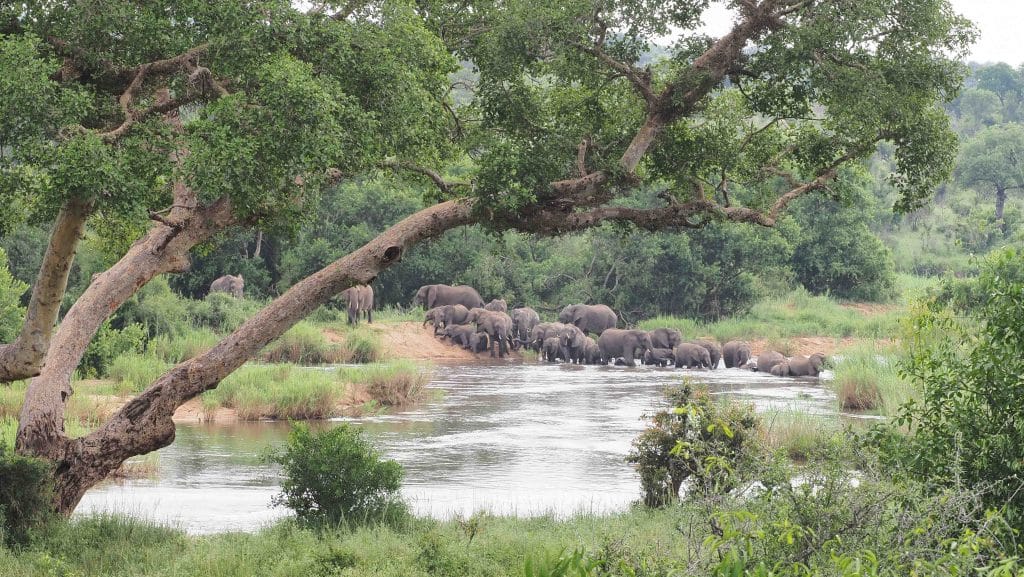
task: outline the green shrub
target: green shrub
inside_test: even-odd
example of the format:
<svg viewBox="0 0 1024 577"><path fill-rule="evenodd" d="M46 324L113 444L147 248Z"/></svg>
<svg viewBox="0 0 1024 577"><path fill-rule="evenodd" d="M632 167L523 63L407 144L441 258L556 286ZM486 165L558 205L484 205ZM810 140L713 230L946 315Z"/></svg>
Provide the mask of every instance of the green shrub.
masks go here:
<svg viewBox="0 0 1024 577"><path fill-rule="evenodd" d="M690 481L690 489L696 494L719 493L731 489L739 477L739 467L755 450L751 441L758 425L758 421L751 407L734 403L724 406L717 404L705 388L695 388L687 383L680 387L670 387L665 393L672 406L652 416L652 424L633 441L633 446L626 460L635 465L641 479L641 490L644 503L651 507L660 507L677 498L683 482Z"/></svg>
<svg viewBox="0 0 1024 577"><path fill-rule="evenodd" d="M357 328L348 331L345 335L344 350L344 358L342 362L355 363L372 363L381 360L384 356L380 340L377 334L369 329Z"/></svg>
<svg viewBox="0 0 1024 577"><path fill-rule="evenodd" d="M274 504L292 509L301 523L317 527L334 526L345 524L352 526L402 520L407 513L407 508L399 493L403 472L402 467L394 460L382 460L379 452L366 440L361 431L343 423L314 435L306 425L295 423L292 428L286 447L270 456L271 460L282 466L285 479L282 485L282 493L275 497Z"/></svg>
<svg viewBox="0 0 1024 577"><path fill-rule="evenodd" d="M179 296L170 289L166 278L157 276L139 290L118 312L123 323L138 323L144 327L148 337L163 335L168 337L182 335L193 330L189 312L189 301Z"/></svg>
<svg viewBox="0 0 1024 577"><path fill-rule="evenodd" d="M238 299L226 293L220 292L211 292L202 300L186 300L193 326L207 328L219 334L226 334L232 332L260 309L260 302L244 299Z"/></svg>
<svg viewBox="0 0 1024 577"><path fill-rule="evenodd" d="M146 334L143 326L135 323L127 325L121 330L113 328L108 319L100 328L88 346L78 367L78 371L83 378L105 377L115 359L124 354L141 352L145 342Z"/></svg>
<svg viewBox="0 0 1024 577"><path fill-rule="evenodd" d="M344 385L338 381L336 374L325 371L309 369L284 364L259 366L247 365L228 376L218 387L203 394L203 405L205 410L212 410L219 406L235 409L238 419L253 420L264 418L317 419L327 418L336 415L336 407L345 391Z"/></svg>
<svg viewBox="0 0 1024 577"><path fill-rule="evenodd" d="M27 543L35 531L53 519L55 515L52 508L52 480L50 463L44 460L12 454L4 444L0 444L0 541L8 545Z"/></svg>

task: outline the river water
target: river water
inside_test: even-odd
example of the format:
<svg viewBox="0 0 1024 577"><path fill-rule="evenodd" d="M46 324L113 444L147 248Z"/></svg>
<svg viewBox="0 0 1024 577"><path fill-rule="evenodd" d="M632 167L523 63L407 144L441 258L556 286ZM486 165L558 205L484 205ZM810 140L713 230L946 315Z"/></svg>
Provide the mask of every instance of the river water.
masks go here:
<svg viewBox="0 0 1024 577"><path fill-rule="evenodd" d="M504 362L437 367L430 388L438 390L435 399L405 412L331 421L320 426L345 421L361 426L385 454L405 466L403 491L416 513L438 517L468 515L479 510L520 515L621 511L639 497L639 478L624 460L633 439L645 427L643 417L662 406L661 389L686 377L708 384L713 392L752 402L758 411L790 410L836 418L834 396L816 379L782 378L736 369L710 371L558 365ZM268 446L279 446L286 440L288 424L275 422L222 424L179 424L175 443L159 451L158 471L152 478L103 483L87 493L75 514L108 511L121 512L177 526L191 533L256 530L288 512L271 506L271 498L279 491L279 471L259 459Z"/></svg>

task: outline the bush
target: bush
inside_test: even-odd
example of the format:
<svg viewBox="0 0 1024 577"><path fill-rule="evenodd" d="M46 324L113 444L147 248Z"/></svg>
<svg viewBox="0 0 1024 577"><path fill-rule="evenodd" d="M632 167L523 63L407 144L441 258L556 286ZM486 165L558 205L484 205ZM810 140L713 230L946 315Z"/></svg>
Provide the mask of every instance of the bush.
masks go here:
<svg viewBox="0 0 1024 577"><path fill-rule="evenodd" d="M24 319L25 309L21 305L21 297L29 287L27 283L20 281L11 274L8 267L8 257L4 250L0 248L0 342L7 343L12 342L20 331Z"/></svg>
<svg viewBox="0 0 1024 577"><path fill-rule="evenodd" d="M740 476L738 466L755 452L751 440L756 432L758 421L751 407L733 403L723 407L714 402L705 388L694 388L689 384L667 389L665 393L672 407L654 414L651 425L634 440L633 447L626 460L635 465L640 475L643 500L648 507L660 507L677 498L683 482L690 481L690 489L700 494L718 493L730 490Z"/></svg>
<svg viewBox="0 0 1024 577"><path fill-rule="evenodd" d="M109 367L108 376L119 383L123 392L138 392L143 390L171 367L171 364L149 355L144 355L136 353L127 353L116 358Z"/></svg>
<svg viewBox="0 0 1024 577"><path fill-rule="evenodd" d="M105 377L116 358L126 353L138 353L142 351L146 336L144 326L135 323L127 325L121 330L114 329L108 320L101 326L96 335L89 344L78 367L79 372L83 378Z"/></svg>
<svg viewBox="0 0 1024 577"><path fill-rule="evenodd" d="M285 479L282 485L282 493L274 498L274 504L292 509L301 523L316 527L336 526L341 524L354 525L400 521L407 515L407 508L399 493L403 472L402 467L394 460L382 460L380 454L364 437L362 432L346 424L342 424L314 435L305 424L293 424L286 448L271 455L271 460L282 466Z"/></svg>
<svg viewBox="0 0 1024 577"><path fill-rule="evenodd" d="M885 444L891 463L907 471L910 476L929 478L947 485L994 486L985 499L988 507L1003 510L1015 528L1024 530L1024 496L1020 491L1024 469L1024 379L1024 357L1020 353L1024 346L1024 266L1017 251L1009 249L996 252L987 258L981 274L964 293L978 295L977 300L956 302L951 308L933 298L912 319L907 360L902 367L904 375L919 386L920 401L906 405L895 422L910 427L914 433L909 439ZM884 428L877 438L885 440Z"/></svg>
<svg viewBox="0 0 1024 577"><path fill-rule="evenodd" d="M219 334L224 334L232 332L260 309L260 303L251 300L237 299L227 293L219 292L208 293L204 299L187 301L191 320L196 327L205 327Z"/></svg>
<svg viewBox="0 0 1024 577"><path fill-rule="evenodd" d="M43 460L12 454L5 445L0 444L0 541L8 545L20 545L28 543L34 530L43 526L53 519L55 515L52 508L52 480L49 462Z"/></svg>

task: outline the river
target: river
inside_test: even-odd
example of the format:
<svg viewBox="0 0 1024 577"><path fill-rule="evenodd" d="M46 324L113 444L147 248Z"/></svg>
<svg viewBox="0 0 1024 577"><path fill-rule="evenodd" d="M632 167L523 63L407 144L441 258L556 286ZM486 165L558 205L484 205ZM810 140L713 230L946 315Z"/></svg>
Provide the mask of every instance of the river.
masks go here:
<svg viewBox="0 0 1024 577"><path fill-rule="evenodd" d="M633 438L645 427L643 417L662 405L661 389L686 377L706 383L713 392L752 402L758 411L791 410L836 418L833 394L816 379L781 378L737 369L709 371L537 364L529 361L438 366L429 387L436 390L433 400L406 411L383 415L333 420L320 426L345 421L361 426L385 454L405 466L403 492L417 514L445 517L467 515L479 510L515 515L560 514L622 510L639 497L639 478L624 460ZM277 421L224 424L179 424L175 443L159 451L158 469L152 478L105 482L87 493L75 514L115 511L170 524L195 534L236 530L253 531L288 513L286 509L270 507L271 497L279 491L279 471L259 459L268 446L280 446L287 436L288 425Z"/></svg>

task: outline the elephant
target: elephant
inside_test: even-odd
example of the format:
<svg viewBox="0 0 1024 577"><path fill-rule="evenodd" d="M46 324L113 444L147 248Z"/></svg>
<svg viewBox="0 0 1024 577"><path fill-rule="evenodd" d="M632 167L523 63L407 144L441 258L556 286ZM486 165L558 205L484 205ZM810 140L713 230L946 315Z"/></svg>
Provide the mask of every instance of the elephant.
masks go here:
<svg viewBox="0 0 1024 577"><path fill-rule="evenodd" d="M597 340L603 358L608 359L623 357L627 366L634 366L634 359L638 356L642 357L651 347L651 337L646 331L608 328L601 333Z"/></svg>
<svg viewBox="0 0 1024 577"><path fill-rule="evenodd" d="M473 332L468 339L469 346L469 350L475 353L483 352L489 350L490 346L490 338L486 333L480 332Z"/></svg>
<svg viewBox="0 0 1024 577"><path fill-rule="evenodd" d="M782 361L772 366L770 370L770 375L782 377L791 375L791 370L790 365L788 361Z"/></svg>
<svg viewBox="0 0 1024 577"><path fill-rule="evenodd" d="M517 308L512 310L511 317L513 321L513 338L519 343L526 343L530 342L533 328L540 323L539 315L531 308L527 307Z"/></svg>
<svg viewBox="0 0 1024 577"><path fill-rule="evenodd" d="M615 328L617 321L617 315L609 306L601 304L597 305L574 304L565 306L559 315L559 321L568 324L573 324L580 328L584 333L600 335L607 329Z"/></svg>
<svg viewBox="0 0 1024 577"><path fill-rule="evenodd" d="M816 377L820 374L826 358L824 354L816 353L809 357L801 356L796 356L788 360L789 376L811 376Z"/></svg>
<svg viewBox="0 0 1024 577"><path fill-rule="evenodd" d="M674 350L670 348L660 347L655 347L646 352L642 360L645 365L654 365L662 367L675 364Z"/></svg>
<svg viewBox="0 0 1024 577"><path fill-rule="evenodd" d="M776 351L764 351L757 357L757 370L761 372L771 373L772 367L787 360L784 355Z"/></svg>
<svg viewBox="0 0 1024 577"><path fill-rule="evenodd" d="M704 348L709 352L710 364L708 368L713 369L717 369L720 360L722 356L722 349L717 343L707 340L700 339L689 341L690 343L695 344Z"/></svg>
<svg viewBox="0 0 1024 577"><path fill-rule="evenodd" d="M494 299L489 302L483 306L483 308L490 311L508 313L507 302L503 299Z"/></svg>
<svg viewBox="0 0 1024 577"><path fill-rule="evenodd" d="M435 307L425 312L423 325L424 329L428 322L434 327L434 334L437 335L444 326L443 315L443 307Z"/></svg>
<svg viewBox="0 0 1024 577"><path fill-rule="evenodd" d="M487 333L491 340L491 356L505 357L508 352L512 333L512 321L510 316L501 312L487 311L483 309L472 309L469 316L470 322L476 322L477 331ZM498 354L494 355L496 347Z"/></svg>
<svg viewBox="0 0 1024 577"><path fill-rule="evenodd" d="M583 362L586 364L605 364L605 360L602 355L600 348L596 340L589 336L585 336L585 340L583 348Z"/></svg>
<svg viewBox="0 0 1024 577"><path fill-rule="evenodd" d="M667 328L661 328L650 331L651 335L652 345L656 348L673 349L677 346L682 343L682 335L679 330Z"/></svg>
<svg viewBox="0 0 1024 577"><path fill-rule="evenodd" d="M348 324L356 326L365 311L368 323L372 323L372 312L374 301L374 294L371 285L356 285L345 290L341 293L348 303Z"/></svg>
<svg viewBox="0 0 1024 577"><path fill-rule="evenodd" d="M452 286L441 284L434 285L423 285L417 292L413 300L413 305L423 305L428 309L449 304L460 304L469 309L483 306L484 302L477 291L472 287L465 285Z"/></svg>
<svg viewBox="0 0 1024 577"><path fill-rule="evenodd" d="M529 341L533 349L539 351L544 340L551 336L558 336L564 325L561 323L539 323L533 328Z"/></svg>
<svg viewBox="0 0 1024 577"><path fill-rule="evenodd" d="M457 344L463 348L469 348L471 336L477 332L473 325L465 324L467 325L452 325L445 327L444 335L451 340L453 344Z"/></svg>
<svg viewBox="0 0 1024 577"><path fill-rule="evenodd" d="M569 362L583 364L584 349L587 337L580 328L573 325L564 325L564 327L559 333L559 337L562 350L562 358Z"/></svg>
<svg viewBox="0 0 1024 577"><path fill-rule="evenodd" d="M557 362L561 354L561 349L560 338L552 336L544 339L540 351L540 357L550 362Z"/></svg>
<svg viewBox="0 0 1024 577"><path fill-rule="evenodd" d="M445 326L468 323L469 311L466 307L460 304L456 304L454 305L445 305L441 307L441 319Z"/></svg>
<svg viewBox="0 0 1024 577"><path fill-rule="evenodd" d="M694 343L682 343L674 349L674 366L677 368L709 368L711 363L710 354L707 349Z"/></svg>
<svg viewBox="0 0 1024 577"><path fill-rule="evenodd" d="M244 286L244 279L242 275L232 276L234 275L225 275L216 279L211 283L209 293L218 292L225 292L238 299L243 298Z"/></svg>
<svg viewBox="0 0 1024 577"><path fill-rule="evenodd" d="M726 368L741 367L747 363L751 356L751 350L749 344L744 341L733 340L726 343L722 349L722 353Z"/></svg>

